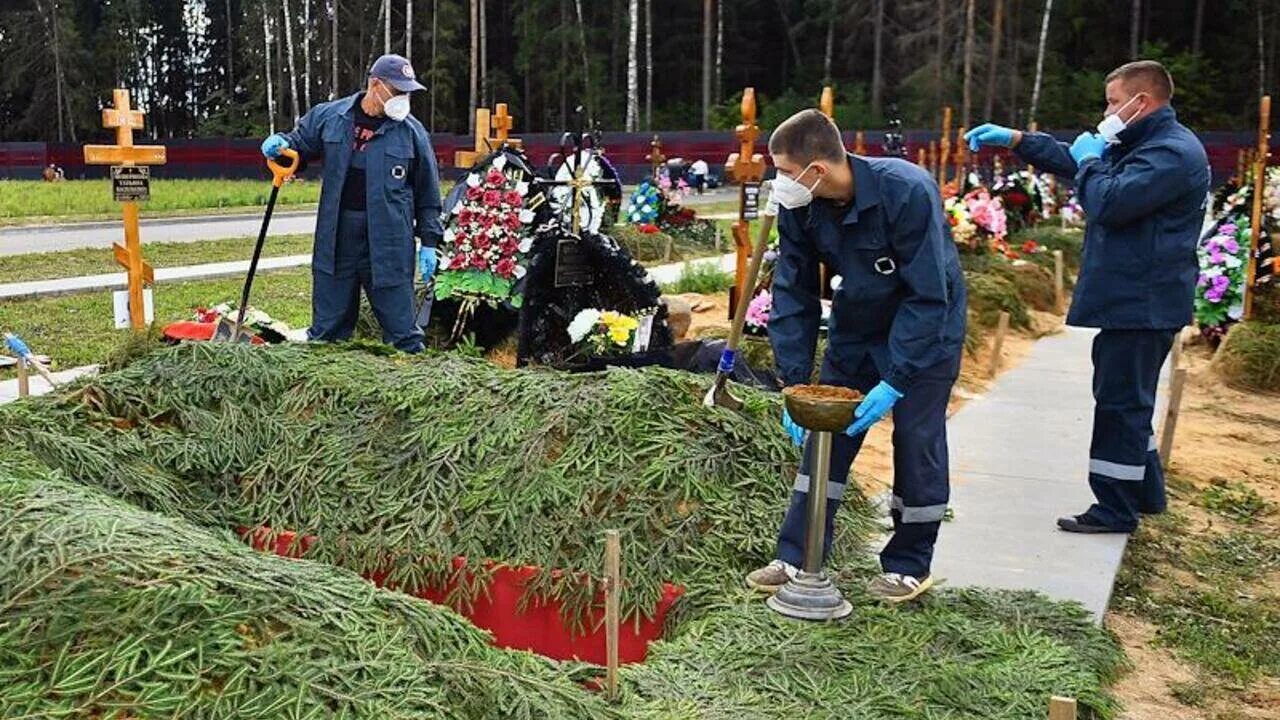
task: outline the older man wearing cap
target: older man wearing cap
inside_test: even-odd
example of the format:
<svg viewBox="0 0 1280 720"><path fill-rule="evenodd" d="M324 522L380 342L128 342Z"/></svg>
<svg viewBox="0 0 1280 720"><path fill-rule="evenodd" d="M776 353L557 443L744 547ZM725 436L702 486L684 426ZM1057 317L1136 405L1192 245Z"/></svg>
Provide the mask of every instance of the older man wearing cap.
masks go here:
<svg viewBox="0 0 1280 720"><path fill-rule="evenodd" d="M410 114L409 92L423 89L407 59L394 54L381 56L372 66L366 89L341 99L319 104L306 113L291 132L270 135L262 144L263 155L274 159L285 147L296 150L304 162L323 158L323 181L314 240L311 340L336 341L350 338L357 321L360 289L364 289L383 332L383 341L409 353L423 350L423 333L416 323L414 305L415 234L420 240L416 266L425 284L437 268L435 247L443 232L440 221L441 201L434 152L424 126Z"/></svg>

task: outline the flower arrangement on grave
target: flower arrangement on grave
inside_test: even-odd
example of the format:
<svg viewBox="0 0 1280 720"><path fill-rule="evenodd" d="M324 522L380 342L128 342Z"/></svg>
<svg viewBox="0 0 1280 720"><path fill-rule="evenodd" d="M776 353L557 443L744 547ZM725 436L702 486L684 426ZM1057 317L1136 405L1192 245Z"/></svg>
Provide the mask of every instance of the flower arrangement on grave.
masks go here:
<svg viewBox="0 0 1280 720"><path fill-rule="evenodd" d="M1084 211L1073 188L1057 212L1064 226L1073 227L1083 227L1085 220Z"/></svg>
<svg viewBox="0 0 1280 720"><path fill-rule="evenodd" d="M630 197L624 214L628 223L644 226L645 225L654 226L665 204L665 200L659 190L650 180L646 179L639 184Z"/></svg>
<svg viewBox="0 0 1280 720"><path fill-rule="evenodd" d="M532 224L536 214L525 206L525 199L529 192L529 184L519 171L511 173L503 172L507 165L505 156L499 154L488 167L471 171L465 179L466 190L448 218L440 249L440 270L435 279L435 294L438 299L458 299L473 306L482 302L494 307L505 302L518 309L523 303L516 284L527 272L527 257L533 241Z"/></svg>
<svg viewBox="0 0 1280 720"><path fill-rule="evenodd" d="M578 312L567 328L570 339L581 355L594 356L604 356L630 354L635 348L637 333L645 316L654 313L642 313L635 315L622 314L616 311L587 308Z"/></svg>
<svg viewBox="0 0 1280 720"><path fill-rule="evenodd" d="M1030 227L1051 215L1054 209L1054 204L1048 181L1041 175L1025 170L1019 170L994 179L991 190L992 196L1000 199L1009 228L1014 231Z"/></svg>
<svg viewBox="0 0 1280 720"><path fill-rule="evenodd" d="M251 305L247 308L242 327L256 334L261 334L265 331L289 338L298 337L297 333L306 331L292 329L288 324L273 318L265 312ZM225 302L210 307L198 306L193 310L192 318L195 322L208 324L217 323L223 318L234 319L238 313L238 302Z"/></svg>
<svg viewBox="0 0 1280 720"><path fill-rule="evenodd" d="M763 288L751 301L748 307L745 320L748 330L757 334L761 334L767 331L768 320L772 305L772 297L770 288Z"/></svg>
<svg viewBox="0 0 1280 720"><path fill-rule="evenodd" d="M1243 311L1245 275L1250 251L1250 235L1247 216L1242 214L1228 218L1203 239L1197 250L1200 272L1197 281L1194 313L1196 322L1211 340L1220 339L1230 324L1241 319Z"/></svg>
<svg viewBox="0 0 1280 720"><path fill-rule="evenodd" d="M993 251L1008 257L1008 249L1004 242L1008 231L1006 215L1000 197L995 197L984 187L978 187L961 197L948 198L943 205L951 229L953 240L964 249L977 253Z"/></svg>

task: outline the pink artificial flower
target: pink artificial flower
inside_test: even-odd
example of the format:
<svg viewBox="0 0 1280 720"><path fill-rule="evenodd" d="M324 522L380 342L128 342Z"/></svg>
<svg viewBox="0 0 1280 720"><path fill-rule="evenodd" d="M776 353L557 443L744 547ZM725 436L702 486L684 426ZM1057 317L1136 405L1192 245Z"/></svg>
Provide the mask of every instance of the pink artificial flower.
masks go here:
<svg viewBox="0 0 1280 720"><path fill-rule="evenodd" d="M771 309L772 301L771 292L768 290L762 290L750 303L747 310L746 318L746 322L754 327L762 328L767 327L768 319Z"/></svg>
<svg viewBox="0 0 1280 720"><path fill-rule="evenodd" d="M491 241L487 235L478 235L472 242L473 248L477 250L487 250L491 245Z"/></svg>
<svg viewBox="0 0 1280 720"><path fill-rule="evenodd" d="M520 218L519 213L515 211L507 214L504 221L506 228L511 231L515 231L519 230L522 224Z"/></svg>
<svg viewBox="0 0 1280 720"><path fill-rule="evenodd" d="M468 187L465 194L465 198L469 201L476 201L481 200L484 196L484 190L478 186L476 187Z"/></svg>
<svg viewBox="0 0 1280 720"><path fill-rule="evenodd" d="M493 186L501 186L505 184L505 177L501 171L491 168L488 172L485 178L486 184Z"/></svg>
<svg viewBox="0 0 1280 720"><path fill-rule="evenodd" d="M516 266L515 261L508 257L509 258L504 258L497 263L495 270L498 275L506 279L512 278Z"/></svg>
<svg viewBox="0 0 1280 720"><path fill-rule="evenodd" d="M496 207L500 205L502 200L502 193L498 190L488 190L483 192L483 202L486 207Z"/></svg>
<svg viewBox="0 0 1280 720"><path fill-rule="evenodd" d="M471 256L471 266L476 269L479 270L487 269L489 263L486 255L482 252L477 252Z"/></svg>
<svg viewBox="0 0 1280 720"><path fill-rule="evenodd" d="M468 261L466 255L459 253L453 256L453 258L449 266L450 270L461 270L467 267Z"/></svg>
<svg viewBox="0 0 1280 720"><path fill-rule="evenodd" d="M514 207L518 207L522 205L522 199L518 192L510 190L505 193L505 203Z"/></svg>

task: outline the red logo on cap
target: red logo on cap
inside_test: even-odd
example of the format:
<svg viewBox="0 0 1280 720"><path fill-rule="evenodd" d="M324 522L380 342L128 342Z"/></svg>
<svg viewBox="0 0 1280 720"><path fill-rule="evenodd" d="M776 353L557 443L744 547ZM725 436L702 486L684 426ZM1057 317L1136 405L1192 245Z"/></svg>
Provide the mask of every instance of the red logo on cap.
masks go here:
<svg viewBox="0 0 1280 720"><path fill-rule="evenodd" d="M412 79L416 76L413 69L409 64L405 64L402 68L402 74L406 77Z"/></svg>

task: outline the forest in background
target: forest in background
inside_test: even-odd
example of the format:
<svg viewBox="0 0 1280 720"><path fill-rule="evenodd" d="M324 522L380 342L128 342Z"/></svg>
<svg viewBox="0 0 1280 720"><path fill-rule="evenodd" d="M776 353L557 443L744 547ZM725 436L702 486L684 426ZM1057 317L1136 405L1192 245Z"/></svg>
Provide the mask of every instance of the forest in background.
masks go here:
<svg viewBox="0 0 1280 720"><path fill-rule="evenodd" d="M1033 117L1042 128L1075 128L1095 125L1102 107L1102 77L1115 66L1136 57L1163 60L1176 78L1179 118L1197 130L1246 129L1256 122L1256 98L1275 89L1280 0L968 0L4 0L0 5L0 140L79 141L102 136L100 111L115 86L129 87L147 116L146 137L257 137L288 126L311 105L362 88L370 61L386 49L409 56L428 92L414 95L413 113L434 131L466 132L474 105L508 102L519 132L563 131L578 104L602 130L673 130L733 127L743 86L756 87L766 129L801 107L814 106L824 83L837 88L836 120L846 129L880 129L894 115L908 127L934 127L943 104L955 107L957 124L970 126L988 119L1022 127Z"/></svg>

